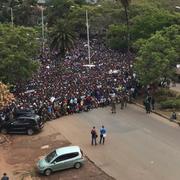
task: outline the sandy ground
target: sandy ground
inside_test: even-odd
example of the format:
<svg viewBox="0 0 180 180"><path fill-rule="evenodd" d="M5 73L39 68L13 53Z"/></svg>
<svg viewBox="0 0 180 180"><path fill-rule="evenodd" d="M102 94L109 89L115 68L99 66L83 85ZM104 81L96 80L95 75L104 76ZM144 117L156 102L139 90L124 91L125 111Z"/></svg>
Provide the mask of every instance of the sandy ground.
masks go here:
<svg viewBox="0 0 180 180"><path fill-rule="evenodd" d="M62 135L50 126L46 125L41 133L32 136L22 135L7 135L6 137L7 141L0 145L0 178L4 171L7 173L11 180L31 180L29 179L37 180L114 180L107 175L97 167L89 160L87 160L86 164L81 168L77 170L75 169L71 169L59 172L53 173L50 177L46 177L38 173L36 169L36 163L38 159L52 150L58 147L66 146L70 144ZM45 149L41 147L46 147Z"/></svg>

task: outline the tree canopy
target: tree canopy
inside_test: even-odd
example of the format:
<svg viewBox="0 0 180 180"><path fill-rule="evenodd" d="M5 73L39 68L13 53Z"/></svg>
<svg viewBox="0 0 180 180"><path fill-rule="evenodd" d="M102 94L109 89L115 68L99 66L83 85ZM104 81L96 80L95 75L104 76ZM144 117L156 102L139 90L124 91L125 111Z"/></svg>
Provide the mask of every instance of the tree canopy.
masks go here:
<svg viewBox="0 0 180 180"><path fill-rule="evenodd" d="M66 52L72 48L74 44L75 36L75 34L73 30L72 29L71 25L67 22L64 20L62 19L58 21L56 25L51 29L50 34L50 46L51 50L57 51L59 56L60 57L64 57Z"/></svg>
<svg viewBox="0 0 180 180"><path fill-rule="evenodd" d="M38 62L34 60L36 56L39 49L38 41L37 38L37 34L35 30L31 28L17 27L12 27L8 25L4 25L0 24L0 50L1 48L0 55L0 80L7 83L11 83L13 84L17 82L20 82L27 79L31 77L33 73L37 70L38 66Z"/></svg>
<svg viewBox="0 0 180 180"><path fill-rule="evenodd" d="M172 78L173 75L175 71L175 67L177 62L179 61L180 53L180 26L176 25L174 25L157 32L148 39L142 39L136 42L135 46L139 49L135 64L134 65L135 72L137 73L138 78L143 85L151 84L155 84L159 83L162 78Z"/></svg>

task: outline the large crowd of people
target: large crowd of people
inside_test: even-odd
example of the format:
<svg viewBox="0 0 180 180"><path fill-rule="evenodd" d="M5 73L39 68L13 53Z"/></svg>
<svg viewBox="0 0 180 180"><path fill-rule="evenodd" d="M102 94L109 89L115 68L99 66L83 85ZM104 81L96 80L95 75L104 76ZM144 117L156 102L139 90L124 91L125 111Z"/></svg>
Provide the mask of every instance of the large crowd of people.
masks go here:
<svg viewBox="0 0 180 180"><path fill-rule="evenodd" d="M71 52L67 52L65 58L57 64L57 52L51 52L47 47L45 50L38 58L41 64L39 71L34 75L32 79L23 84L17 84L13 90L16 98L16 101L11 104L11 106L5 108L5 109L1 116L9 119L12 115L12 110L17 109L32 109L46 120L56 118L65 115L89 110L93 108L101 107L109 105L114 97L117 102L126 102L131 100L131 98L136 96L138 88L138 84L136 80L136 77L132 70L132 65L134 57L132 53L121 53L107 48L103 43L96 39L93 39L90 44L91 46L91 62L94 66L93 67L85 66L84 65L88 64L87 51L87 47L86 42L82 40L78 40L74 48Z"/></svg>

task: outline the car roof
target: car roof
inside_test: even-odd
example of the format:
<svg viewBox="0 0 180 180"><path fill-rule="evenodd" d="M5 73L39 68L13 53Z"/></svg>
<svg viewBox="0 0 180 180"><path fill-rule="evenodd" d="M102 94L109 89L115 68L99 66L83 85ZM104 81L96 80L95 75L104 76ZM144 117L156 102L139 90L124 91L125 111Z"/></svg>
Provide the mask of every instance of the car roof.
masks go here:
<svg viewBox="0 0 180 180"><path fill-rule="evenodd" d="M56 151L57 155L68 154L66 153L80 152L80 147L78 146L66 146L68 147L64 147L56 149Z"/></svg>

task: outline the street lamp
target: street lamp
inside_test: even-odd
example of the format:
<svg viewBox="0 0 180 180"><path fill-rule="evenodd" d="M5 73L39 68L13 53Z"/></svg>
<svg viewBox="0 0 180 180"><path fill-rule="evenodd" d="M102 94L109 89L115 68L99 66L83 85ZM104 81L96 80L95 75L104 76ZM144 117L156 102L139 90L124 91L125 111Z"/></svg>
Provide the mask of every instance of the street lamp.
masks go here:
<svg viewBox="0 0 180 180"><path fill-rule="evenodd" d="M44 6L46 2L44 1L46 0L38 0L37 4L41 6L38 7L40 7L41 13L41 18L42 32L42 49L44 53L45 40L45 36L44 23L44 8L45 10Z"/></svg>

